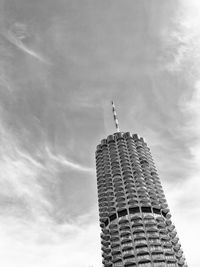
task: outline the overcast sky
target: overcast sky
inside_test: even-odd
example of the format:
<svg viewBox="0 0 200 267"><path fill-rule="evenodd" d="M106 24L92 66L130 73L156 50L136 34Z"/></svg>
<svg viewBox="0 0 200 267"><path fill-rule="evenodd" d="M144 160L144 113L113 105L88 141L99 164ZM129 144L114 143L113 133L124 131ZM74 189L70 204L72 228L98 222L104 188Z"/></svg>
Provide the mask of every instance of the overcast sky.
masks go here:
<svg viewBox="0 0 200 267"><path fill-rule="evenodd" d="M121 130L137 133L145 139L150 147L159 173L189 267L199 267L200 209L200 71L200 0L55 0L0 0L0 267L101 267L101 260L95 167L95 149L100 140L115 131L112 116L110 102L113 98L117 107Z"/></svg>

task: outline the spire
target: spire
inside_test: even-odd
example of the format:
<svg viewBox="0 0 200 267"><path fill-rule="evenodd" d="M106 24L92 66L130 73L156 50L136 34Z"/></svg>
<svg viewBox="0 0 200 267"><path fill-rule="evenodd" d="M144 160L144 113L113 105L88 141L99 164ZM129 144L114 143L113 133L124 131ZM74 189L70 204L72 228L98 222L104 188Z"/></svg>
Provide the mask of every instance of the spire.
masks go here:
<svg viewBox="0 0 200 267"><path fill-rule="evenodd" d="M111 101L112 105L113 116L114 118L115 125L117 132L120 132L118 118L117 120L117 115L114 103L114 101Z"/></svg>

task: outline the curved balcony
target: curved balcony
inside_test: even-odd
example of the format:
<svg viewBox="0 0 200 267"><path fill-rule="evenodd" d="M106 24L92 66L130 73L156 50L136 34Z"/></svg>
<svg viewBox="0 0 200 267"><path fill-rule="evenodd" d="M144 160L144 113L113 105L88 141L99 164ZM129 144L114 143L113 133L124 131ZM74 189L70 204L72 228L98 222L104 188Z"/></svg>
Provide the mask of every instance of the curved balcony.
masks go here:
<svg viewBox="0 0 200 267"><path fill-rule="evenodd" d="M178 262L174 259L166 259L168 265L171 264L176 264Z"/></svg>
<svg viewBox="0 0 200 267"><path fill-rule="evenodd" d="M127 174L129 175L124 175L124 177L123 177L125 181L131 179L129 180L133 180L134 179L132 174Z"/></svg>
<svg viewBox="0 0 200 267"><path fill-rule="evenodd" d="M100 217L104 218L108 217L108 212L100 212Z"/></svg>
<svg viewBox="0 0 200 267"><path fill-rule="evenodd" d="M141 206L146 207L151 207L151 204L149 200L147 199L140 199L139 201L141 205Z"/></svg>
<svg viewBox="0 0 200 267"><path fill-rule="evenodd" d="M121 178L120 180L122 181L119 181L119 177L117 182L115 178L114 184L114 188L118 187L123 186L123 183Z"/></svg>
<svg viewBox="0 0 200 267"><path fill-rule="evenodd" d="M108 262L112 260L112 257L109 255L108 255L104 257L104 260Z"/></svg>
<svg viewBox="0 0 200 267"><path fill-rule="evenodd" d="M149 267L151 266L151 261L150 258L146 257L148 258L141 258L138 262L139 266L145 266L145 267L148 266ZM149 263L150 265L149 266L147 265L146 266L144 264L147 264Z"/></svg>
<svg viewBox="0 0 200 267"><path fill-rule="evenodd" d="M165 251L164 253L166 257L170 256L168 257L174 257L174 253L171 249L170 251ZM179 253L180 257L182 256L181 252L180 255ZM177 255L176 254L176 256L177 256Z"/></svg>
<svg viewBox="0 0 200 267"><path fill-rule="evenodd" d="M114 191L117 193L118 192L124 192L123 187L121 185L120 187L116 187Z"/></svg>
<svg viewBox="0 0 200 267"><path fill-rule="evenodd" d="M110 253L103 252L102 255L103 258L107 260L111 258L111 257Z"/></svg>
<svg viewBox="0 0 200 267"><path fill-rule="evenodd" d="M128 205L131 207L137 207L139 204L138 200L134 199L130 199L129 201L128 199Z"/></svg>
<svg viewBox="0 0 200 267"><path fill-rule="evenodd" d="M167 242L167 244L170 240L170 237L168 236L161 236L160 238L163 243Z"/></svg>
<svg viewBox="0 0 200 267"><path fill-rule="evenodd" d="M163 257L163 252L162 247L158 247L156 248L155 248L152 250L151 251L152 257L154 255Z"/></svg>
<svg viewBox="0 0 200 267"><path fill-rule="evenodd" d="M119 249L115 248L116 249L111 251L112 256L120 256L121 258L121 252L119 247Z"/></svg>
<svg viewBox="0 0 200 267"><path fill-rule="evenodd" d="M158 233L158 229L155 227L151 227L146 229L147 233L152 233L150 234Z"/></svg>
<svg viewBox="0 0 200 267"><path fill-rule="evenodd" d="M154 216L150 214L146 214L148 215L144 215L144 220L149 220L147 221L151 220L154 220Z"/></svg>
<svg viewBox="0 0 200 267"><path fill-rule="evenodd" d="M162 216L157 216L156 219L156 221L160 223L161 221L161 223L166 221L165 220Z"/></svg>
<svg viewBox="0 0 200 267"><path fill-rule="evenodd" d="M115 236L111 236L110 241L110 242L115 243L119 242L120 241L119 237Z"/></svg>
<svg viewBox="0 0 200 267"><path fill-rule="evenodd" d="M138 248L137 251L137 257L145 257L146 259L146 257L150 258L150 254L148 250L149 249L142 248Z"/></svg>
<svg viewBox="0 0 200 267"><path fill-rule="evenodd" d="M104 235L102 234L106 235L110 233L108 229L103 229L101 235Z"/></svg>
<svg viewBox="0 0 200 267"><path fill-rule="evenodd" d="M164 255L152 255L153 262L165 263L165 259Z"/></svg>
<svg viewBox="0 0 200 267"><path fill-rule="evenodd" d="M177 234L176 230L171 231L173 232L169 232L169 235L174 239L175 238Z"/></svg>
<svg viewBox="0 0 200 267"><path fill-rule="evenodd" d="M111 198L106 198L108 199L108 203L107 204L108 208L116 206L115 205L114 197L109 197Z"/></svg>
<svg viewBox="0 0 200 267"><path fill-rule="evenodd" d="M125 252L123 251L128 251L133 250L133 246L132 242L130 242L126 244L125 242L125 245L122 246L122 251Z"/></svg>
<svg viewBox="0 0 200 267"><path fill-rule="evenodd" d="M109 241L110 239L110 235L106 235L102 234L101 235L102 242L104 240L105 241Z"/></svg>
<svg viewBox="0 0 200 267"><path fill-rule="evenodd" d="M110 198L114 198L114 194L113 191L108 191L107 194L107 199L109 202Z"/></svg>
<svg viewBox="0 0 200 267"><path fill-rule="evenodd" d="M138 234L143 233L141 234L145 233L145 231L142 227L139 229L134 229L134 227L132 232L134 233L132 234Z"/></svg>
<svg viewBox="0 0 200 267"><path fill-rule="evenodd" d="M168 231L165 229L159 229L159 233L161 237L166 236L168 236Z"/></svg>
<svg viewBox="0 0 200 267"><path fill-rule="evenodd" d="M127 195L127 199L137 199L137 194L135 193L128 193Z"/></svg>
<svg viewBox="0 0 200 267"><path fill-rule="evenodd" d="M136 262L133 260L129 260L131 261L126 261L124 266L127 267L135 267L136 266Z"/></svg>
<svg viewBox="0 0 200 267"><path fill-rule="evenodd" d="M124 247L128 247L126 246L131 247L133 246L132 239L129 239L129 236L127 242L123 242L121 245L122 249Z"/></svg>
<svg viewBox="0 0 200 267"><path fill-rule="evenodd" d="M125 185L126 194L135 194L137 196L135 192L135 186L133 185Z"/></svg>
<svg viewBox="0 0 200 267"><path fill-rule="evenodd" d="M175 231L175 226L173 224L169 226L168 225L168 229L171 233L174 229Z"/></svg>
<svg viewBox="0 0 200 267"><path fill-rule="evenodd" d="M121 178L121 171L119 170L112 170L112 177L114 178L116 176L120 176Z"/></svg>
<svg viewBox="0 0 200 267"><path fill-rule="evenodd" d="M154 232L155 233L147 233L147 237L150 239L159 239L159 234Z"/></svg>
<svg viewBox="0 0 200 267"><path fill-rule="evenodd" d="M105 267L112 267L113 266L111 262L111 260L108 261L104 260L102 262ZM122 267L122 265L119 266L118 264L119 267ZM114 265L116 267L118 266L116 264L116 266Z"/></svg>
<svg viewBox="0 0 200 267"><path fill-rule="evenodd" d="M121 262L122 264L122 260L121 256L116 256L118 257L113 257L113 261L112 259L113 263L116 263L119 262L117 263ZM122 265L121 264L121 266L122 266Z"/></svg>
<svg viewBox="0 0 200 267"><path fill-rule="evenodd" d="M128 231L124 231L120 233L120 236L123 240L123 238L127 238L131 237L131 233L128 229Z"/></svg>
<svg viewBox="0 0 200 267"><path fill-rule="evenodd" d="M119 174L115 174L117 173L113 174L113 180L116 179L121 179L122 177L121 178L121 173Z"/></svg>
<svg viewBox="0 0 200 267"><path fill-rule="evenodd" d="M172 224L171 220L167 219L166 222L167 227L168 226L172 225Z"/></svg>
<svg viewBox="0 0 200 267"><path fill-rule="evenodd" d="M173 247L170 241L165 241L164 240L163 245L164 250L167 249L171 249Z"/></svg>
<svg viewBox="0 0 200 267"><path fill-rule="evenodd" d="M128 176L132 177L132 172L130 163L128 161L124 162L123 163L123 159L121 164L122 172L123 173L125 177Z"/></svg>
<svg viewBox="0 0 200 267"><path fill-rule="evenodd" d="M116 198L120 197L124 197L125 194L123 190L123 192L119 191L117 192L115 192L115 196Z"/></svg>
<svg viewBox="0 0 200 267"><path fill-rule="evenodd" d="M168 205L165 203L161 204L160 205L162 209L168 209Z"/></svg>
<svg viewBox="0 0 200 267"><path fill-rule="evenodd" d="M117 229L118 227L118 225L114 223L110 223L109 228L110 229Z"/></svg>
<svg viewBox="0 0 200 267"><path fill-rule="evenodd" d="M125 184L129 185L130 184L134 184L135 185L134 179L132 175L125 175L123 178Z"/></svg>
<svg viewBox="0 0 200 267"><path fill-rule="evenodd" d="M126 201L125 194L122 195L122 194L119 196L114 196L116 197L115 200L116 205L117 203L121 203ZM121 191L120 190L120 192L121 192Z"/></svg>
<svg viewBox="0 0 200 267"><path fill-rule="evenodd" d="M116 243L112 243L111 245L111 249L116 249L116 250L120 249L120 242Z"/></svg>
<svg viewBox="0 0 200 267"><path fill-rule="evenodd" d="M105 148L105 152L108 152L106 153L113 151L115 151L117 147L115 143L113 142L114 143L109 143L107 147Z"/></svg>
<svg viewBox="0 0 200 267"><path fill-rule="evenodd" d="M180 250L181 246L180 244L176 244L174 247L174 250L177 252Z"/></svg>
<svg viewBox="0 0 200 267"><path fill-rule="evenodd" d="M125 232L128 231L126 232L131 232L130 226L128 225L121 225L119 228L120 231L123 232L121 231Z"/></svg>
<svg viewBox="0 0 200 267"><path fill-rule="evenodd" d="M134 241L135 245L140 244L147 244L146 236L134 236Z"/></svg>
<svg viewBox="0 0 200 267"><path fill-rule="evenodd" d="M151 205L156 208L160 208L161 207L159 201L155 200L151 200Z"/></svg>
<svg viewBox="0 0 200 267"><path fill-rule="evenodd" d="M100 188L106 186L104 185L105 183L105 177L103 176L99 176L97 179L97 186L99 190Z"/></svg>
<svg viewBox="0 0 200 267"><path fill-rule="evenodd" d="M132 241L131 237L124 236L126 237L121 238L121 243L122 245L125 244L132 242Z"/></svg>
<svg viewBox="0 0 200 267"><path fill-rule="evenodd" d="M107 247L102 247L103 254L104 256L109 254L111 251L111 249ZM104 253L105 253L105 254L104 255Z"/></svg>
<svg viewBox="0 0 200 267"><path fill-rule="evenodd" d="M121 175L121 171L120 167L114 166L111 168L112 172L112 176L114 177L116 175Z"/></svg>
<svg viewBox="0 0 200 267"><path fill-rule="evenodd" d="M178 261L178 266L184 266L185 262L185 260L183 258Z"/></svg>
<svg viewBox="0 0 200 267"><path fill-rule="evenodd" d="M123 202L125 202L126 198L125 200L125 196L121 196L117 198L116 197L116 201L120 203Z"/></svg>
<svg viewBox="0 0 200 267"><path fill-rule="evenodd" d="M160 247L162 243L160 239L159 240L158 236L154 237L151 238L150 236L148 240L149 240L149 243L150 247Z"/></svg>
<svg viewBox="0 0 200 267"><path fill-rule="evenodd" d="M108 208L105 206L99 208L99 211L102 215L102 213L107 212Z"/></svg>
<svg viewBox="0 0 200 267"><path fill-rule="evenodd" d="M157 226L159 230L162 229L166 229L166 224L163 222L159 222L157 225Z"/></svg>
<svg viewBox="0 0 200 267"><path fill-rule="evenodd" d="M135 262L135 258L134 253L135 252L130 253L123 255L123 262L126 262L124 263L129 262Z"/></svg>
<svg viewBox="0 0 200 267"><path fill-rule="evenodd" d="M125 218L121 218L119 221L119 223L120 225L129 224L129 220Z"/></svg>
<svg viewBox="0 0 200 267"><path fill-rule="evenodd" d="M147 228L148 229L156 226L156 222L153 220L154 221L150 221L144 222L145 228Z"/></svg>
<svg viewBox="0 0 200 267"><path fill-rule="evenodd" d="M101 244L105 247L109 247L110 243L109 241L101 240Z"/></svg>
<svg viewBox="0 0 200 267"><path fill-rule="evenodd" d="M128 157L128 152L125 145L119 145L118 147L119 155L120 159L124 161L126 161L127 159L127 162L129 158Z"/></svg>
<svg viewBox="0 0 200 267"><path fill-rule="evenodd" d="M106 186L103 185L103 187L98 187L98 195L100 198L100 195L105 194L106 190L107 190Z"/></svg>
<svg viewBox="0 0 200 267"><path fill-rule="evenodd" d="M108 208L109 216L116 212L116 211L115 207L110 207Z"/></svg>
<svg viewBox="0 0 200 267"><path fill-rule="evenodd" d="M136 193L135 187L133 186L129 187L125 186L126 190L126 193L129 194L133 194L137 196Z"/></svg>
<svg viewBox="0 0 200 267"><path fill-rule="evenodd" d="M140 221L134 221L132 225L132 228L138 229L138 227L142 227L143 229L143 225L142 220L138 220Z"/></svg>
<svg viewBox="0 0 200 267"><path fill-rule="evenodd" d="M117 176L116 176L113 178L113 182L114 184L119 183L123 183L123 181L121 177Z"/></svg>
<svg viewBox="0 0 200 267"><path fill-rule="evenodd" d="M142 220L142 216L140 215L132 215L131 217L131 221L134 222L141 222Z"/></svg>
<svg viewBox="0 0 200 267"><path fill-rule="evenodd" d="M111 230L110 231L110 235L112 236L116 236L117 235L118 237L119 233L117 229L113 229Z"/></svg>
<svg viewBox="0 0 200 267"><path fill-rule="evenodd" d="M120 204L120 202L116 204L117 211L121 211L122 210L126 207L126 203L125 202L121 202Z"/></svg>

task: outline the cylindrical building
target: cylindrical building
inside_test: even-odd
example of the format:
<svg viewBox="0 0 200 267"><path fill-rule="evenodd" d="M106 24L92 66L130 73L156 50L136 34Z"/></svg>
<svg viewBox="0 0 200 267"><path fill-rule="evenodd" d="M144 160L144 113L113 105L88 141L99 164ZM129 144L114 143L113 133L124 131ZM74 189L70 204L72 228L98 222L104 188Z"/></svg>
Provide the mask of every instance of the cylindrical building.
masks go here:
<svg viewBox="0 0 200 267"><path fill-rule="evenodd" d="M143 139L134 134L118 132L110 135L97 146L96 155L96 164L100 220L103 266L108 267L162 267L166 266L171 267L187 267L175 228L171 221L171 217L162 187L149 149Z"/></svg>

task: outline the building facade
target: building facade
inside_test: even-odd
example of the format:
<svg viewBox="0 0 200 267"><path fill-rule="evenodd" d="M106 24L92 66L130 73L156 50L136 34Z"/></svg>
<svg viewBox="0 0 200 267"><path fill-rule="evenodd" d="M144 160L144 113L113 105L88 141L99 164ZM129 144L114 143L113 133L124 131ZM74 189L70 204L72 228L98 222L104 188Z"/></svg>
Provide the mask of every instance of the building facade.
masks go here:
<svg viewBox="0 0 200 267"><path fill-rule="evenodd" d="M97 146L96 155L96 164L98 195L101 235L103 266L106 267L170 267L186 267L185 259L183 255L175 227L172 222L170 213L162 187L149 149L143 138L139 138L136 134L118 132L110 135Z"/></svg>

